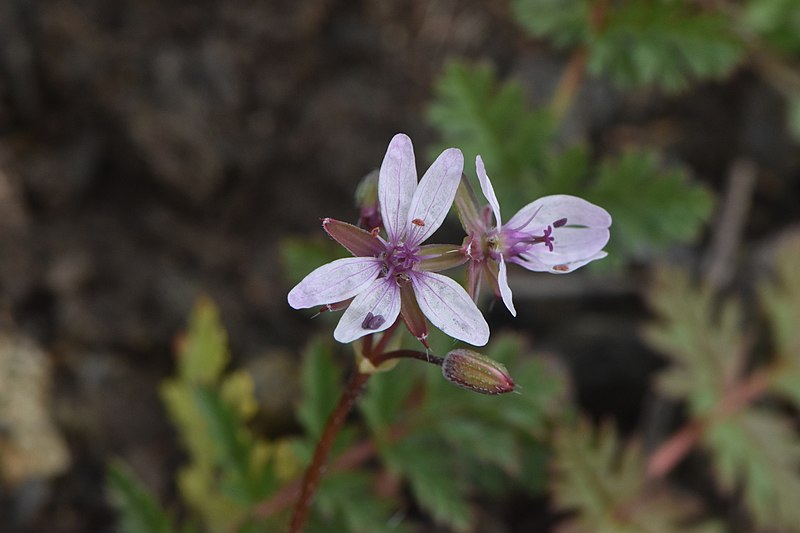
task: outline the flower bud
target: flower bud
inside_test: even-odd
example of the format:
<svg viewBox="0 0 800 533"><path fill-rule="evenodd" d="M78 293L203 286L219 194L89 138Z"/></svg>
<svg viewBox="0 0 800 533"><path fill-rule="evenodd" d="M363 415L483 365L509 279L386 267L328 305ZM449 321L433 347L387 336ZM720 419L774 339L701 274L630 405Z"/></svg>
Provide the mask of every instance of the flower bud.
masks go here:
<svg viewBox="0 0 800 533"><path fill-rule="evenodd" d="M379 172L376 170L363 177L356 190L355 197L356 204L359 208L360 212L358 225L362 228L368 231L382 227L382 221L378 196L378 180Z"/></svg>
<svg viewBox="0 0 800 533"><path fill-rule="evenodd" d="M504 365L482 354L466 349L456 349L447 354L442 365L443 376L449 381L463 388L484 394L493 395L511 392L515 389L515 384Z"/></svg>

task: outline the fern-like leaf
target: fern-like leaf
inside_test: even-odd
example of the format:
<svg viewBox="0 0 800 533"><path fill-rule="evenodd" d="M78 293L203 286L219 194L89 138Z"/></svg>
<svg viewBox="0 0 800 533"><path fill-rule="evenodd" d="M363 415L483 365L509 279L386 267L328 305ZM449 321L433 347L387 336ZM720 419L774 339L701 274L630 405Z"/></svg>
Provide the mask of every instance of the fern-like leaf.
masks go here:
<svg viewBox="0 0 800 533"><path fill-rule="evenodd" d="M709 287L695 287L685 273L677 269L662 268L655 276L649 295L649 303L660 319L646 329L645 336L650 345L669 358L673 364L659 376L658 385L662 392L676 399L686 400L695 416L705 416L715 409L724 396L727 389L741 369L744 341L741 325L741 310L735 302L730 301L718 305L713 292Z"/></svg>
<svg viewBox="0 0 800 533"><path fill-rule="evenodd" d="M645 258L670 244L690 241L697 236L704 222L711 213L712 196L704 186L689 181L685 173L677 169L665 170L654 153L633 151L606 161L601 165L596 180L585 195L591 201L606 208L615 219L609 248L612 258L615 252L624 258Z"/></svg>
<svg viewBox="0 0 800 533"><path fill-rule="evenodd" d="M781 246L776 257L776 280L762 283L760 287L760 300L769 320L774 340L776 353L774 387L776 391L792 399L797 407L800 408L800 327L800 272L797 267L800 263L800 235L795 235Z"/></svg>
<svg viewBox="0 0 800 533"><path fill-rule="evenodd" d="M756 522L763 527L776 527L795 528L800 522L800 507L797 499L800 494L800 441L789 423L782 417L764 410L752 408L734 414L727 418L712 424L704 434L703 441L710 450L715 472L720 485L729 492L739 489Z"/></svg>
<svg viewBox="0 0 800 533"><path fill-rule="evenodd" d="M716 524L708 522L698 523L694 520L698 510L696 502L690 498L669 492L666 488L647 486L644 471L644 457L637 443L622 445L612 425L606 423L595 430L584 420L575 425L560 427L555 435L553 460L555 473L552 490L556 506L561 510L575 512L575 516L562 525L561 531L593 533L665 533L677 531L696 533L720 530Z"/></svg>
<svg viewBox="0 0 800 533"><path fill-rule="evenodd" d="M539 196L537 173L545 158L545 151L553 135L551 120L546 112L528 110L521 85L513 81L499 84L489 66L469 67L461 63L451 63L437 83L435 100L429 110L429 121L440 131L443 142L434 148L434 153L454 144L464 152L466 172L471 175L476 155L481 154L492 177L507 185L497 192L504 209L516 209L524 205L524 199Z"/></svg>
<svg viewBox="0 0 800 533"><path fill-rule="evenodd" d="M123 533L169 533L173 531L170 517L160 506L155 496L147 490L129 467L123 463L116 461L109 466L107 477L107 484L111 499L119 514L119 530Z"/></svg>

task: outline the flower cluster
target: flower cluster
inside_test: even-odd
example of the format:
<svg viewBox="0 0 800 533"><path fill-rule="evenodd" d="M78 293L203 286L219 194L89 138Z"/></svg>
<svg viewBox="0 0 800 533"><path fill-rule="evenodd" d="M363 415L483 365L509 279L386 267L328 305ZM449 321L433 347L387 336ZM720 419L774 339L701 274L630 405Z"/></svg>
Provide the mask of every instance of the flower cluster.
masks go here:
<svg viewBox="0 0 800 533"><path fill-rule="evenodd" d="M367 335L385 330L401 318L411 333L427 347L427 320L448 335L475 346L484 346L489 340L489 327L475 304L482 284L487 282L512 313L516 315L507 278L507 263L514 263L534 272L567 273L606 255L603 249L608 240L611 217L605 210L577 197L561 195L543 197L525 206L506 223L502 223L499 205L480 155L476 160L477 176L489 206L481 206L463 174L464 160L460 150L452 147L442 152L418 183L412 142L405 134L398 134L391 140L378 175L376 205L361 205L361 223L367 229L329 218L323 220L323 229L353 255L322 266L312 272L290 291L287 302L295 309L322 306L322 310L345 310L334 332L335 339L346 344ZM439 228L454 202L467 235L461 245L422 244ZM437 273L465 263L468 271L467 290L450 278Z"/></svg>

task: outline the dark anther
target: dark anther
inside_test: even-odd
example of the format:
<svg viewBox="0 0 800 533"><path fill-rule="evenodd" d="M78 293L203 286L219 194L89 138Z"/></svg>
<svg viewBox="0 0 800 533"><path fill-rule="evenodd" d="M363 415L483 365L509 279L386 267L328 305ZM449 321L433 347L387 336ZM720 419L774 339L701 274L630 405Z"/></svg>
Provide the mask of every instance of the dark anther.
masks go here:
<svg viewBox="0 0 800 533"><path fill-rule="evenodd" d="M361 325L363 329L375 330L381 326L385 322L385 318L381 315L374 315L369 311Z"/></svg>
<svg viewBox="0 0 800 533"><path fill-rule="evenodd" d="M567 221L567 218L561 218L554 222L553 223L552 225L554 228L558 228L563 226L566 225Z"/></svg>

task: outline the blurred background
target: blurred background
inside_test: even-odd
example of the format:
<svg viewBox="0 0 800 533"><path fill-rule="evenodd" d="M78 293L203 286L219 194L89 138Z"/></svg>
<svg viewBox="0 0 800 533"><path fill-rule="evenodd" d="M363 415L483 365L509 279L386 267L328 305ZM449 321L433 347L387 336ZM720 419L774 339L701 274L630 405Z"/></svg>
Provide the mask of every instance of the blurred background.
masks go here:
<svg viewBox="0 0 800 533"><path fill-rule="evenodd" d="M653 388L653 377L673 362L663 344L642 339L642 327L659 315L648 302L661 264L678 264L688 279L684 294L722 294L742 300L737 329L757 328L737 346L757 347L752 358L738 359L737 373L783 356L757 308L759 285L776 267L773 251L797 234L800 215L800 4L797 0L595 1L564 0L178 1L0 1L0 522L2 531L88 532L117 530L120 522L105 487L109 460L120 459L175 517L190 515L174 476L187 455L158 390L176 371L175 351L195 302L204 295L216 304L230 344L231 366L248 372L260 412L248 426L256 434L275 440L307 430L292 412L301 398L301 354L313 333L328 338L335 322L288 309L286 291L311 269L340 253L320 231L321 217L357 221L354 191L363 177L379 166L391 135L405 131L414 141L420 173L443 147L458 146L465 152L465 173L474 179L474 156L482 154L507 217L538 196L559 192L580 195L608 209L614 218L609 259L566 277L511 271L519 318L513 321L500 304L486 315L494 333L515 331L529 358L544 357L563 370L577 416L610 422L622 437L634 434L652 448L709 406L694 408L690 396L665 400ZM536 489L505 491L501 505L481 497L480 483L467 491L474 520L461 522L412 503L419 489L383 483L411 531L552 531L577 504L546 493L553 479L541 468ZM770 512L736 510L749 466L736 459L718 490L701 457L677 473L723 530L800 531L800 519L783 505L778 524L754 518ZM786 449L797 447L797 402L771 403L782 416ZM434 240L459 243L464 235L453 216ZM346 368L352 359L345 347L330 345L337 365ZM797 456L792 451L780 468L797 474ZM797 479L784 497L800 498ZM791 314L787 310L780 323L798 326Z"/></svg>

